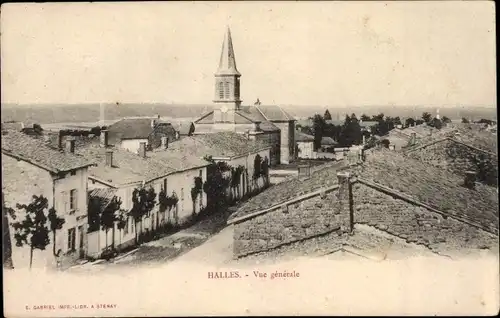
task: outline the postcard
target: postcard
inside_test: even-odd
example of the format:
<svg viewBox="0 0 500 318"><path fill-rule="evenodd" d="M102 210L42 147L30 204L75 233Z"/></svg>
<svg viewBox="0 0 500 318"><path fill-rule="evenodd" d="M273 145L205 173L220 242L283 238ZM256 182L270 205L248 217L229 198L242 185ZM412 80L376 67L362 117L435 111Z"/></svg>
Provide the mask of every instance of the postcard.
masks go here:
<svg viewBox="0 0 500 318"><path fill-rule="evenodd" d="M3 264L3 300L5 317L86 317L348 315L493 315L499 313L499 239L495 5L490 1L351 1L177 2L8 3L1 6L1 113Z"/></svg>

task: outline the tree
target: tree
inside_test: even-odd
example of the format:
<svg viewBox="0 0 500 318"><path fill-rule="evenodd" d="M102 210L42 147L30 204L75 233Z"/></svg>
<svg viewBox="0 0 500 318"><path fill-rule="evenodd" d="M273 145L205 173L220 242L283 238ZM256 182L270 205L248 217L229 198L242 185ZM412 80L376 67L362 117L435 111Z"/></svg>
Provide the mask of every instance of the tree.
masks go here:
<svg viewBox="0 0 500 318"><path fill-rule="evenodd" d="M429 123L432 119L432 115L430 113L426 112L425 111L422 115L422 118L425 123Z"/></svg>
<svg viewBox="0 0 500 318"><path fill-rule="evenodd" d="M352 116L346 116L344 123L341 129L340 135L338 140L341 145L347 147L360 143L362 139L362 135L361 128L355 114L350 115Z"/></svg>
<svg viewBox="0 0 500 318"><path fill-rule="evenodd" d="M48 219L50 223L50 231L52 232L53 236L53 254L55 257L56 253L56 231L62 229L63 226L65 222L65 219L63 218L58 217L56 210L52 207L49 210L48 215Z"/></svg>
<svg viewBox="0 0 500 318"><path fill-rule="evenodd" d="M132 196L132 201L133 205L131 210L131 214L134 220L136 231L135 239L137 244L138 241L137 228L137 223L140 222L141 224L140 231L142 234L143 224L143 218L149 215L156 203L156 194L153 188L151 187L148 189L143 187L134 189Z"/></svg>
<svg viewBox="0 0 500 318"><path fill-rule="evenodd" d="M415 124L415 120L414 119L410 117L411 118L407 118L405 122L405 126L408 127L410 127L414 125Z"/></svg>
<svg viewBox="0 0 500 318"><path fill-rule="evenodd" d="M316 114L313 119L313 123L314 141L313 147L314 151L317 151L320 147L321 149L321 142L323 135L325 123L323 117L319 116L321 115Z"/></svg>
<svg viewBox="0 0 500 318"><path fill-rule="evenodd" d="M424 123L425 122L421 119L417 119L415 122L416 125L420 125Z"/></svg>
<svg viewBox="0 0 500 318"><path fill-rule="evenodd" d="M360 118L360 120L365 121L370 121L371 119L371 117L365 114L362 114Z"/></svg>
<svg viewBox="0 0 500 318"><path fill-rule="evenodd" d="M443 116L442 118L442 122L448 124L446 123L451 123L451 118L450 120L447 116Z"/></svg>
<svg viewBox="0 0 500 318"><path fill-rule="evenodd" d="M443 124L442 123L440 119L436 118L432 119L428 124L430 124L428 125L437 129L441 129Z"/></svg>
<svg viewBox="0 0 500 318"><path fill-rule="evenodd" d="M467 118L463 117L462 119L462 123L469 123L469 120Z"/></svg>
<svg viewBox="0 0 500 318"><path fill-rule="evenodd" d="M119 238L120 236L119 244L121 244L122 230L127 226L127 222L128 216L125 210L120 209L118 212L116 220L117 220L117 228L120 232Z"/></svg>
<svg viewBox="0 0 500 318"><path fill-rule="evenodd" d="M48 233L50 232L46 225L47 221L47 218L44 211L48 208L48 200L43 195L39 196L33 195L32 200L28 205L22 204L17 204L16 207L20 210L24 210L25 220L14 222L12 226L15 232L14 237L16 241L16 246L21 247L27 244L30 248L30 270L32 266L33 254L34 249L44 250L50 242Z"/></svg>
<svg viewBox="0 0 500 318"><path fill-rule="evenodd" d="M230 171L230 167L224 162L215 162L210 157L206 159L212 163L207 167L207 180L204 182L203 187L204 192L207 194L207 206L210 206L212 208L222 205L226 203L226 191L230 183L230 179L225 176L226 171Z"/></svg>
<svg viewBox="0 0 500 318"><path fill-rule="evenodd" d="M103 231L105 231L106 241L106 247L108 247L108 231L112 228L112 247L114 250L115 232L115 223L118 219L117 213L120 209L122 202L120 198L114 196L111 200L109 204L104 208L100 217L100 224Z"/></svg>
<svg viewBox="0 0 500 318"><path fill-rule="evenodd" d="M324 114L323 118L325 121L328 120L332 120L332 117L328 109L327 109Z"/></svg>

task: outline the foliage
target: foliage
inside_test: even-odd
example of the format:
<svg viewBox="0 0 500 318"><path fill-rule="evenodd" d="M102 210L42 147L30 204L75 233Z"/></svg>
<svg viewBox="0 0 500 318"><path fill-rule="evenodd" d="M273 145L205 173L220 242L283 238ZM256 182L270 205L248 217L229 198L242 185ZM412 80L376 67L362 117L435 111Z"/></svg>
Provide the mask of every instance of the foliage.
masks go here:
<svg viewBox="0 0 500 318"><path fill-rule="evenodd" d="M17 204L16 207L20 210L24 210L25 220L14 222L12 226L15 232L14 237L16 242L16 246L21 247L27 244L30 248L30 269L32 265L33 251L34 249L45 250L46 246L50 243L49 236L49 230L47 227L47 218L44 211L48 208L48 200L43 195L39 196L33 195L32 200L28 205L22 204Z"/></svg>
<svg viewBox="0 0 500 318"><path fill-rule="evenodd" d="M162 187L160 192L158 196L159 205L159 209L162 213L163 212L167 210L170 210L177 205L178 201L177 195L173 194L170 196L167 195L165 189Z"/></svg>
<svg viewBox="0 0 500 318"><path fill-rule="evenodd" d="M130 213L134 220L136 227L136 242L137 240L137 223L141 221L141 227L142 227L142 222L144 216L149 216L152 210L156 204L156 194L154 188L150 187L147 189L143 187L134 189L132 196L132 201L133 205ZM142 234L142 228L141 232Z"/></svg>
<svg viewBox="0 0 500 318"><path fill-rule="evenodd" d="M445 123L451 123L451 119L446 116L443 116L442 118L442 122Z"/></svg>
<svg viewBox="0 0 500 318"><path fill-rule="evenodd" d="M420 125L424 123L425 122L421 119L416 119L415 123L416 125Z"/></svg>
<svg viewBox="0 0 500 318"><path fill-rule="evenodd" d="M122 202L120 198L114 196L106 207L105 207L100 216L100 224L101 228L105 231L106 235L106 248L107 246L107 234L110 229L113 229L112 244L114 248L114 226L116 221L118 221L118 215L117 213L120 209Z"/></svg>
<svg viewBox="0 0 500 318"><path fill-rule="evenodd" d="M314 151L316 151L321 148L321 141L323 137L324 127L325 127L325 123L324 118L317 114L313 116L313 126L314 142L313 147Z"/></svg>
<svg viewBox="0 0 500 318"><path fill-rule="evenodd" d="M332 117L328 109L327 109L324 114L323 118L325 121L328 120L332 120Z"/></svg>
<svg viewBox="0 0 500 318"><path fill-rule="evenodd" d="M63 226L65 222L65 219L63 218L58 217L56 210L52 207L51 207L48 212L48 219L50 223L50 231L52 232L53 236L53 254L56 255L55 247L56 243L56 231L62 229Z"/></svg>
<svg viewBox="0 0 500 318"><path fill-rule="evenodd" d="M216 162L212 159L211 164L207 168L207 179L203 185L203 189L207 196L208 201L207 205L215 206L220 205L225 203L225 199L226 191L230 183L230 178L224 175L226 172L230 171L230 167L224 162Z"/></svg>
<svg viewBox="0 0 500 318"><path fill-rule="evenodd" d="M428 112L424 112L422 115L422 118L425 123L429 123L432 119L432 115Z"/></svg>
<svg viewBox="0 0 500 318"><path fill-rule="evenodd" d="M371 117L365 114L363 114L360 116L360 120L365 121L370 121L371 119Z"/></svg>
<svg viewBox="0 0 500 318"><path fill-rule="evenodd" d="M462 123L469 123L469 120L467 118L463 117L462 119Z"/></svg>
<svg viewBox="0 0 500 318"><path fill-rule="evenodd" d="M478 122L477 120L477 123L484 124L493 125L495 122L492 120L482 118L482 120L481 118Z"/></svg>
<svg viewBox="0 0 500 318"><path fill-rule="evenodd" d="M346 116L338 141L339 141L340 145L345 147L360 143L362 139L361 126L360 128L359 122L354 113L350 116Z"/></svg>
<svg viewBox="0 0 500 318"><path fill-rule="evenodd" d="M441 129L443 125L442 121L440 119L436 118L432 119L428 124L428 125L437 129Z"/></svg>
<svg viewBox="0 0 500 318"><path fill-rule="evenodd" d="M407 118L405 122L405 126L407 127L411 127L411 126L415 125L416 122L415 119L411 118Z"/></svg>
<svg viewBox="0 0 500 318"><path fill-rule="evenodd" d="M203 181L201 177L195 177L194 180L194 185L192 189L191 187L191 196L193 204L193 214L195 210L195 203L199 194L201 194L201 193L203 189Z"/></svg>
<svg viewBox="0 0 500 318"><path fill-rule="evenodd" d="M262 175L261 168L262 159L260 155L258 154L257 154L254 159L254 164L253 179L255 180L259 178Z"/></svg>

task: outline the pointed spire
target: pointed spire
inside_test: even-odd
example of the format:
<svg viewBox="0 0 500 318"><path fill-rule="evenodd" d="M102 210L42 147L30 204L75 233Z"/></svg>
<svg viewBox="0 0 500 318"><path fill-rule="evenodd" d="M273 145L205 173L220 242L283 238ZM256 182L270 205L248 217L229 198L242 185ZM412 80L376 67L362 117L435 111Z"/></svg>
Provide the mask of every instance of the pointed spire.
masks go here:
<svg viewBox="0 0 500 318"><path fill-rule="evenodd" d="M236 65L235 55L234 53L232 41L231 34L229 26L227 26L226 34L223 42L219 65L217 72L217 74L222 75L242 75L238 71Z"/></svg>

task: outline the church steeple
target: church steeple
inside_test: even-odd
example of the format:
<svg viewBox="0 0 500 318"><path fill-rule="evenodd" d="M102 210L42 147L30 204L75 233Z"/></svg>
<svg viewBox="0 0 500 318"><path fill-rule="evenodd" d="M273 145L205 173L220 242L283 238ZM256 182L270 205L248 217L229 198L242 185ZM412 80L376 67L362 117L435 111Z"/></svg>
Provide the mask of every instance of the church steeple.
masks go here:
<svg viewBox="0 0 500 318"><path fill-rule="evenodd" d="M227 29L222 46L218 69L215 75L215 95L214 102L217 108L223 112L226 112L230 110L238 110L241 104L240 95L240 77L241 75L237 69L231 34L229 27Z"/></svg>
<svg viewBox="0 0 500 318"><path fill-rule="evenodd" d="M217 72L218 75L237 75L241 76L237 69L231 34L229 27L227 29L223 43L222 48L219 65Z"/></svg>

